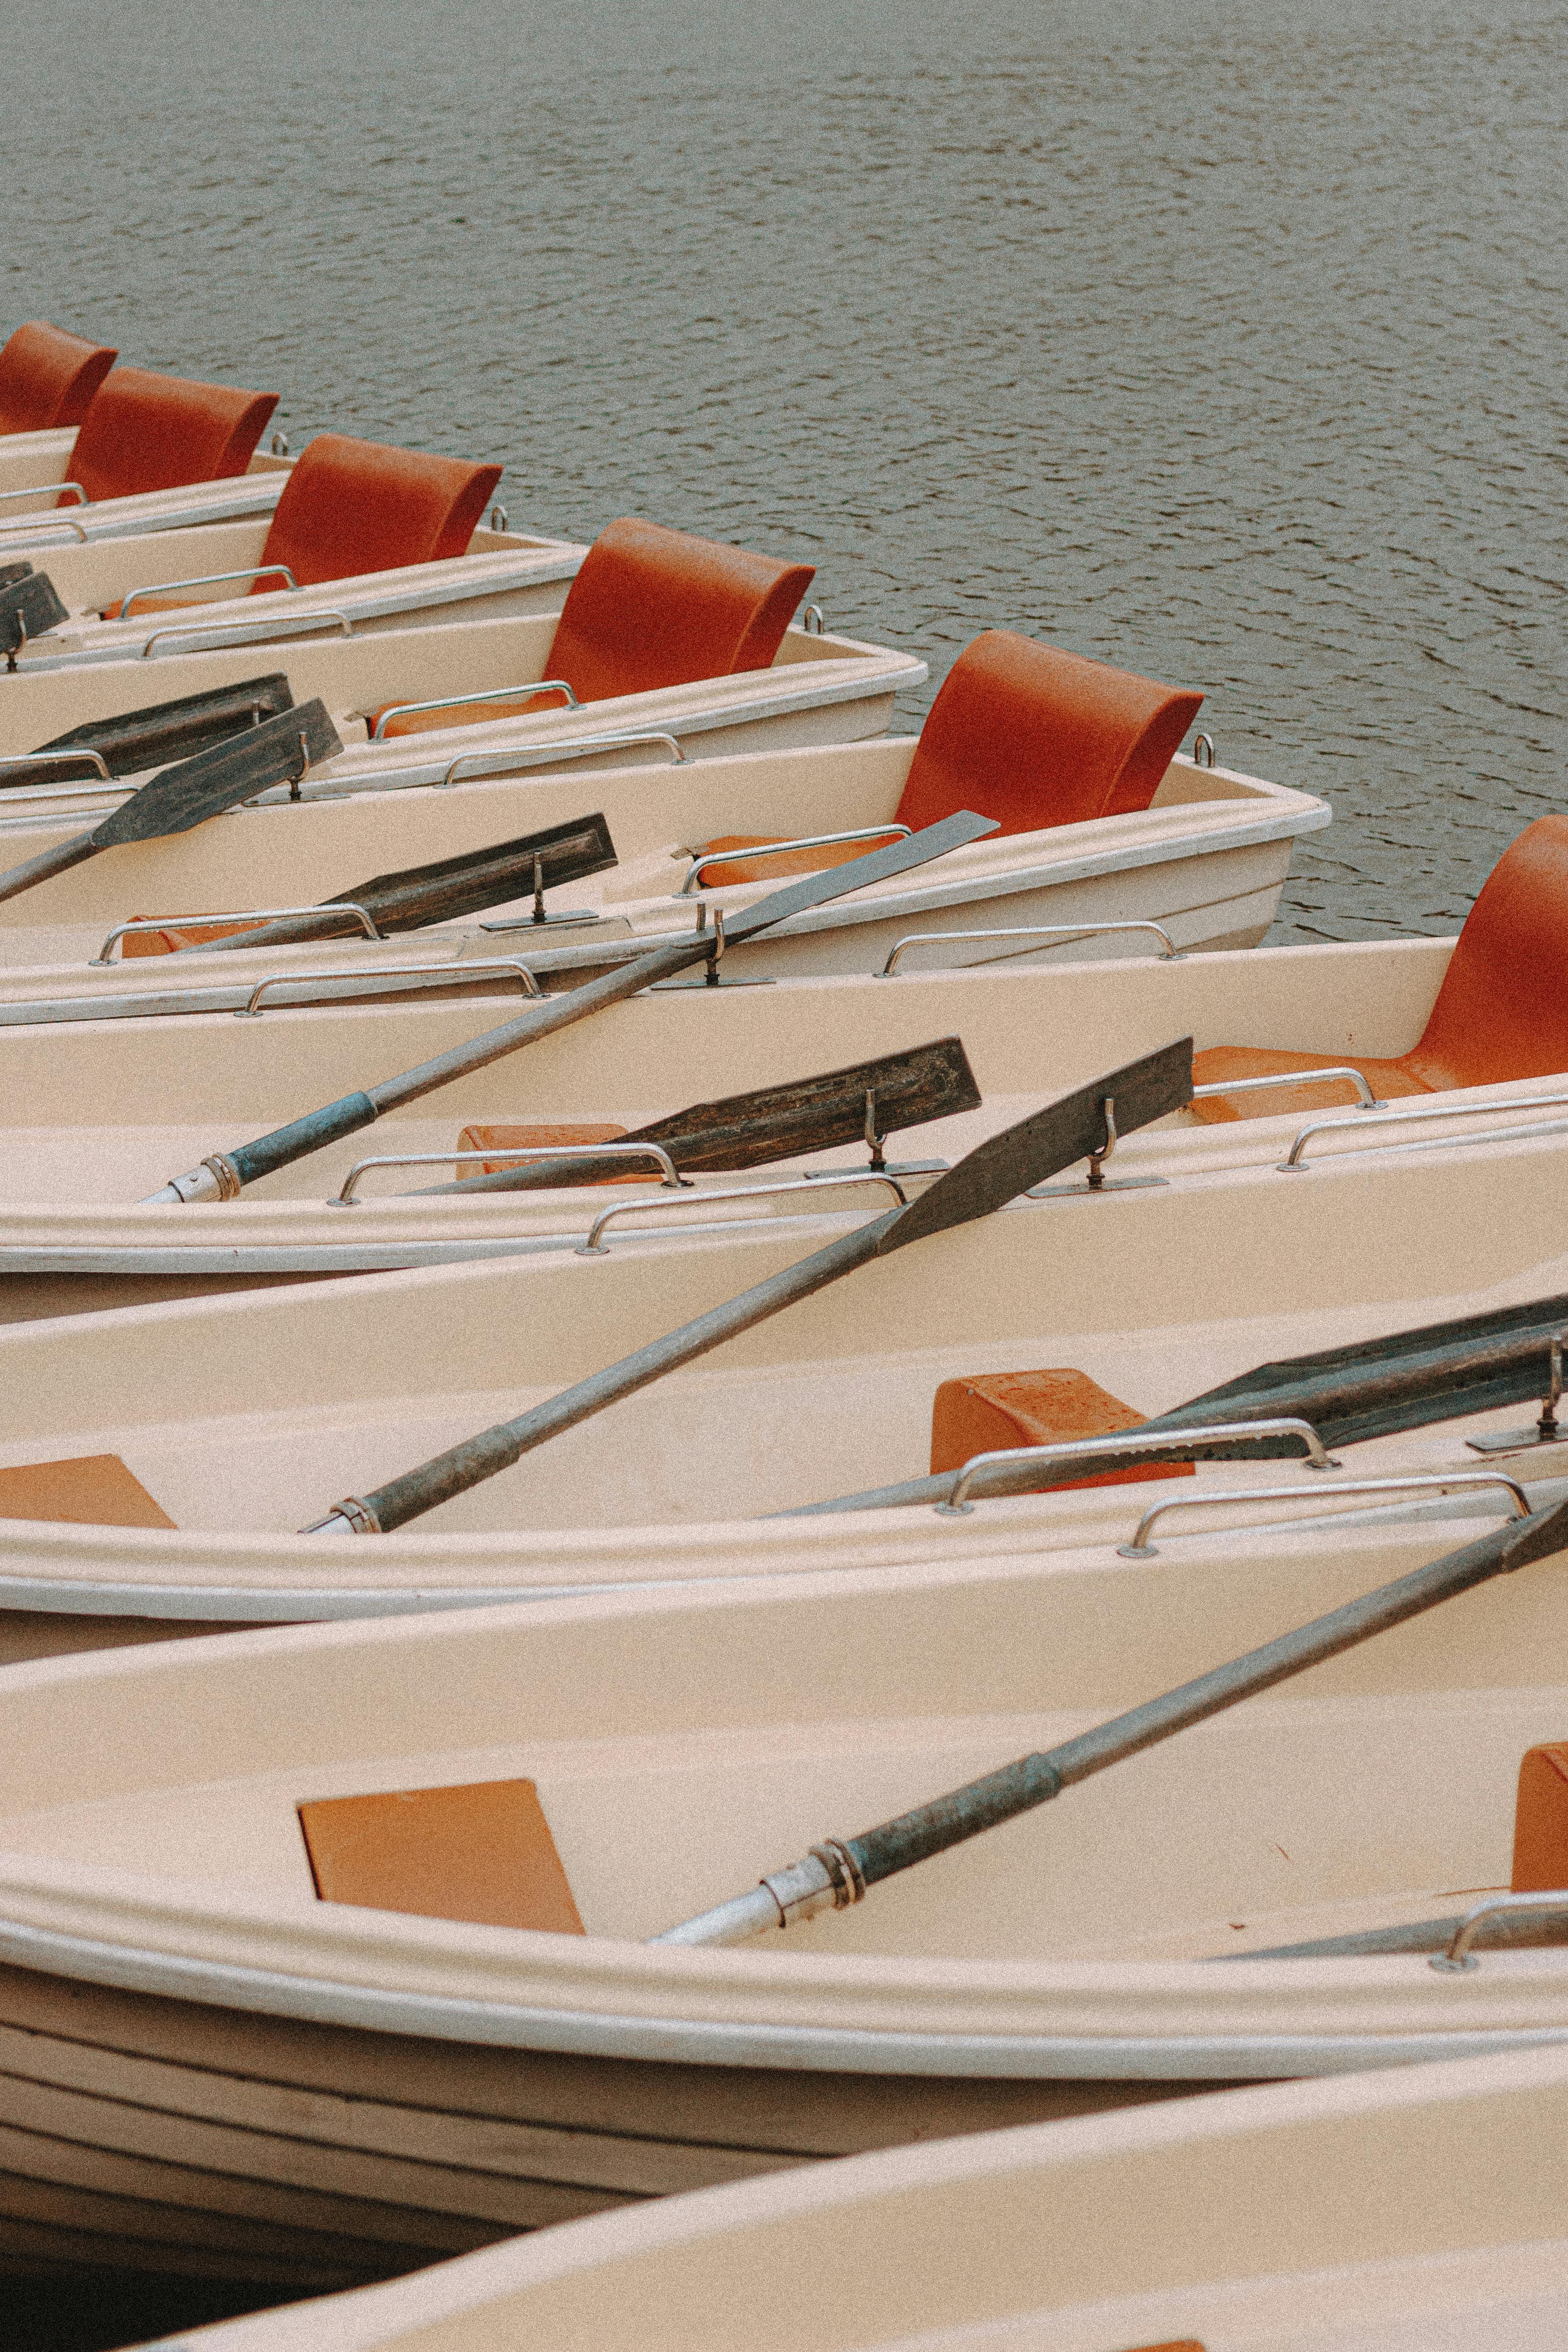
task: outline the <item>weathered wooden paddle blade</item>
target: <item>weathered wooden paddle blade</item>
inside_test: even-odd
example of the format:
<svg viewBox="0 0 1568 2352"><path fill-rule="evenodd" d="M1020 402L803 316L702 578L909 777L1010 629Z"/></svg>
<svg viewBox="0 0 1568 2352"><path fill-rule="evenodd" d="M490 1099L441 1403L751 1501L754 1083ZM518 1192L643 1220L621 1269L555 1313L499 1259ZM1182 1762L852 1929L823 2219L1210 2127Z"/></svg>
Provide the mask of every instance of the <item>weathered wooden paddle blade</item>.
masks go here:
<svg viewBox="0 0 1568 2352"><path fill-rule="evenodd" d="M332 756L344 747L321 700L316 698L296 709L291 708L163 772L103 820L89 836L94 850L175 835L271 787L299 781L309 768Z"/></svg>
<svg viewBox="0 0 1568 2352"><path fill-rule="evenodd" d="M981 1096L960 1040L952 1038L807 1078L692 1107L628 1133L623 1142L658 1142L680 1171L733 1171L803 1156L864 1139L868 1096L874 1099L876 1129L883 1137L979 1107ZM545 1189L596 1183L626 1171L625 1159L612 1157L528 1163L423 1191L423 1195Z"/></svg>
<svg viewBox="0 0 1568 2352"><path fill-rule="evenodd" d="M617 865L616 856L605 816L595 814L501 844L335 889L330 902L364 907L384 936L459 918L532 893L536 877L543 889L574 884ZM296 916L236 933L204 949L207 952L359 934L360 927L351 915Z"/></svg>
<svg viewBox="0 0 1568 2352"><path fill-rule="evenodd" d="M889 1227L879 1245L879 1255L997 1209L1042 1180L1103 1149L1109 1141L1105 1105L1112 1102L1116 1134L1123 1135L1184 1106L1192 1098L1192 1039L1188 1037L1121 1067L1051 1104L984 1143L913 1202Z"/></svg>
<svg viewBox="0 0 1568 2352"><path fill-rule="evenodd" d="M885 1254L889 1236L923 1203L919 1201L879 1216L523 1414L484 1432L365 1497L350 1497L306 1532L387 1532L483 1482L542 1444ZM1055 1174L1105 1141L1104 1103L1121 1083L1151 1118L1164 1091L1179 1100L1190 1097L1191 1039L1118 1071L1066 1098L1066 1115L1058 1122L1038 1112L981 1145L931 1189L947 1193L942 1213L925 1231L944 1231L988 1213L1037 1182ZM1102 1107L1098 1128L1086 1128L1080 1097ZM1161 1065L1159 1083L1149 1084L1148 1064ZM1187 1071L1185 1097L1179 1091L1182 1067Z"/></svg>
<svg viewBox="0 0 1568 2352"><path fill-rule="evenodd" d="M726 934L732 944L858 889L884 881L930 862L934 857L983 838L999 829L996 821L964 811L854 860L807 877L726 918Z"/></svg>
<svg viewBox="0 0 1568 2352"><path fill-rule="evenodd" d="M30 564L5 567L11 574L0 586L0 654L15 655L25 644L54 628L68 617L68 611L47 574L34 572Z"/></svg>
<svg viewBox="0 0 1568 2352"><path fill-rule="evenodd" d="M1547 1392L1552 1339L1568 1330L1568 1297L1558 1297L1266 1364L1137 1426L1138 1450L1131 1452L1109 1433L1100 1449L1050 1475L1026 1463L988 1472L984 1492L992 1497L1041 1491L1112 1471L1170 1461L1280 1459L1300 1453L1299 1442L1282 1435L1225 1438L1205 1446L1193 1440L1206 1425L1293 1418L1309 1422L1327 1447L1338 1447L1538 1400ZM945 1472L799 1507L784 1516L806 1516L931 1505L946 1498L952 1475ZM1173 1440L1169 1454L1151 1453L1144 1440L1166 1430Z"/></svg>
<svg viewBox="0 0 1568 2352"><path fill-rule="evenodd" d="M245 1186L371 1124L386 1110L397 1108L705 960L716 950L713 933L690 931L653 946L646 952L577 988L530 1006L512 1019L374 1086L339 1099L231 1151L215 1153L148 1197L152 1203L234 1198ZM894 872L910 871L997 829L994 821L963 811L894 845L846 863L771 897L746 913L744 937L802 910L847 895ZM6 895L6 877L0 877L0 898Z"/></svg>
<svg viewBox="0 0 1568 2352"><path fill-rule="evenodd" d="M83 749L99 752L112 777L129 775L196 754L293 707L288 677L277 673L87 722L35 748L40 754ZM6 786L59 781L59 768L39 767L35 779L22 767L6 772Z"/></svg>
<svg viewBox="0 0 1568 2352"><path fill-rule="evenodd" d="M1050 1749L1027 1756L849 1839L827 1839L803 1860L771 1874L756 1887L676 1927L653 1940L701 1944L729 1944L861 1899L869 1886L1053 1799L1064 1790L1454 1597L1568 1548L1568 1500L1500 1529Z"/></svg>
<svg viewBox="0 0 1568 2352"><path fill-rule="evenodd" d="M26 560L14 560L0 563L0 590L8 587L31 575L33 569L31 562Z"/></svg>

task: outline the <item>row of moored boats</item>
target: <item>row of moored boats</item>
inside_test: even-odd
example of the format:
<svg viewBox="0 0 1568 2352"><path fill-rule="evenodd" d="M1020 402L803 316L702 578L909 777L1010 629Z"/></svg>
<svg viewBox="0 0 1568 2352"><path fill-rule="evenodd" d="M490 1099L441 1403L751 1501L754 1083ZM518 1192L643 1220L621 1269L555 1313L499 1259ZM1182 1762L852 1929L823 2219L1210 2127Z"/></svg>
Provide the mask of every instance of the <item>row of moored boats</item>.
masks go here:
<svg viewBox="0 0 1568 2352"><path fill-rule="evenodd" d="M1265 948L1296 839L1330 824L1322 800L1220 763L1197 693L995 628L959 652L915 735L888 730L925 662L830 629L805 564L620 517L585 546L510 527L498 468L322 434L291 455L264 395L157 374L37 321L0 350L0 2267L188 2273L306 2301L215 2330L226 2352L322 2346L1000 2345L1055 2352L1561 2343L1568 2310L1561 2152L1568 2142L1568 1442L1558 1422L1568 1317L1568 816L1543 816L1505 850L1457 936Z"/></svg>

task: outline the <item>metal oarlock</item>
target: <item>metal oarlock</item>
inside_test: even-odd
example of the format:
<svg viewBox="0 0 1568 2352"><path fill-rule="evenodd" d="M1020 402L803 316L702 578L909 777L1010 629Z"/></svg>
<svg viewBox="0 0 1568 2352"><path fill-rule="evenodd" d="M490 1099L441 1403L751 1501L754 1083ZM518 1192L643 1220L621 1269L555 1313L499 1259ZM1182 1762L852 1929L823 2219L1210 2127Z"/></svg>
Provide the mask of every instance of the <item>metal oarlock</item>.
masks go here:
<svg viewBox="0 0 1568 2352"><path fill-rule="evenodd" d="M215 1153L204 1160L197 1170L170 1180L167 1189L184 1202L214 1201L224 1202L237 1198L242 1188L237 1171L226 1154Z"/></svg>
<svg viewBox="0 0 1568 2352"><path fill-rule="evenodd" d="M1483 1455L1502 1454L1562 1442L1557 1409L1562 1397L1563 1349L1568 1332L1563 1329L1552 1334L1549 1342L1548 1387L1535 1424L1466 1440L1467 1448Z"/></svg>
<svg viewBox="0 0 1568 2352"><path fill-rule="evenodd" d="M301 1531L305 1533L351 1533L356 1535L380 1535L384 1532L373 1511L356 1498L352 1496L342 1499L324 1518Z"/></svg>

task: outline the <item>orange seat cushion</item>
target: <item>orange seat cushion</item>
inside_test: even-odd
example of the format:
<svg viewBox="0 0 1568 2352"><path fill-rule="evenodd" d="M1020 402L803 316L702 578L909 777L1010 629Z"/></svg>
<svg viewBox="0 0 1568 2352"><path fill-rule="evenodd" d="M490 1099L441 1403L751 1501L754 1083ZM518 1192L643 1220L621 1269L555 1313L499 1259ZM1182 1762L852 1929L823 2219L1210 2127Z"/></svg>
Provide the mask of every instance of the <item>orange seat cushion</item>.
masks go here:
<svg viewBox="0 0 1568 2352"><path fill-rule="evenodd" d="M0 350L0 435L47 430L80 425L91 399L119 355L114 348L96 345L39 320L18 327Z"/></svg>
<svg viewBox="0 0 1568 2352"><path fill-rule="evenodd" d="M955 661L921 729L896 816L916 831L966 808L996 820L1003 834L1026 833L1146 808L1203 701L1202 694L1181 691L1007 631L994 630L977 637Z"/></svg>
<svg viewBox="0 0 1568 2352"><path fill-rule="evenodd" d="M1530 825L1506 850L1483 886L1464 923L1422 1037L1407 1054L1387 1060L1299 1053L1288 1049L1215 1048L1194 1056L1194 1083L1348 1063L1360 1069L1380 1097L1490 1085L1568 1073L1568 816L1548 815ZM1329 1089L1283 1090L1193 1104L1194 1115L1208 1121L1319 1110L1328 1106ZM1349 1101L1354 1090L1342 1086L1333 1098Z"/></svg>
<svg viewBox="0 0 1568 2352"><path fill-rule="evenodd" d="M546 675L565 678L584 703L768 667L778 652L790 620L814 578L814 566L787 562L680 532L639 519L625 517L609 524L596 538L570 587L546 664Z"/></svg>
<svg viewBox="0 0 1568 2352"><path fill-rule="evenodd" d="M237 390L121 366L108 375L89 403L72 451L68 472L92 502L243 475L279 396Z"/></svg>
<svg viewBox="0 0 1568 2352"><path fill-rule="evenodd" d="M1513 1853L1510 1887L1515 1892L1568 1889L1568 1743L1551 1743L1531 1748L1522 1760L1518 1781Z"/></svg>
<svg viewBox="0 0 1568 2352"><path fill-rule="evenodd" d="M584 1927L533 1781L519 1780L397 1791L302 1802L298 1812L319 1899L425 1916L580 1935Z"/></svg>
<svg viewBox="0 0 1568 2352"><path fill-rule="evenodd" d="M501 475L502 467L412 452L333 433L313 438L295 464L276 508L259 561L288 565L300 587L462 556ZM251 593L274 593L282 583L261 580Z"/></svg>
<svg viewBox="0 0 1568 2352"><path fill-rule="evenodd" d="M161 955L232 937L265 927L258 920L230 920L219 916L209 919L195 919L187 924L128 935L121 942L122 959ZM147 919L138 916L131 919L142 920Z"/></svg>
<svg viewBox="0 0 1568 2352"><path fill-rule="evenodd" d="M890 832L884 837L802 849L763 859L739 859L705 866L698 888L717 889L744 883L781 880L790 877L826 870L892 844L899 836ZM755 848L789 836L738 836L723 835L703 845L709 851Z"/></svg>
<svg viewBox="0 0 1568 2352"><path fill-rule="evenodd" d="M1147 1418L1111 1395L1079 1370L1067 1368L970 1376L942 1382L933 1403L930 1470L933 1475L957 1470L978 1454L1061 1443L1140 1427ZM1064 1490L1194 1475L1194 1464L1144 1465L1062 1482Z"/></svg>
<svg viewBox="0 0 1568 2352"><path fill-rule="evenodd" d="M621 1140L627 1133L626 1127L607 1122L554 1125L468 1125L459 1132L458 1151L492 1150L503 1153L522 1150L547 1151L557 1148ZM479 1173L489 1174L517 1163L504 1160L485 1163L479 1171L459 1165L454 1171L458 1180ZM629 1177L608 1179L614 1182L647 1181L635 1171Z"/></svg>
<svg viewBox="0 0 1568 2352"><path fill-rule="evenodd" d="M101 1454L0 1469L0 1517L66 1523L172 1528L176 1525L116 1454Z"/></svg>

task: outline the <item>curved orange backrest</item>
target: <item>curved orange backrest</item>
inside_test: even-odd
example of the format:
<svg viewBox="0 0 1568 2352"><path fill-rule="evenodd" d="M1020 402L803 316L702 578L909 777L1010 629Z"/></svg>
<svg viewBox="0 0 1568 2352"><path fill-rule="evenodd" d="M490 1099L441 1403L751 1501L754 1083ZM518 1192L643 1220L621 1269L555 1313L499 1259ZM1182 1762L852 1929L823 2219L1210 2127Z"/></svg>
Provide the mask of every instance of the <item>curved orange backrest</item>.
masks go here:
<svg viewBox="0 0 1568 2352"><path fill-rule="evenodd" d="M464 555L486 504L500 480L502 467L440 457L334 434L318 436L302 452L280 497L260 560L288 564L300 586ZM252 593L269 593L281 583L259 581Z"/></svg>
<svg viewBox="0 0 1568 2352"><path fill-rule="evenodd" d="M1442 1089L1568 1072L1568 815L1539 818L1520 835L1500 859L1467 917L1425 1032L1403 1063L1430 1087Z"/></svg>
<svg viewBox="0 0 1568 2352"><path fill-rule="evenodd" d="M115 368L90 401L68 463L68 478L79 483L89 500L140 494L237 476L245 471L279 397L181 379L135 368Z"/></svg>
<svg viewBox="0 0 1568 2352"><path fill-rule="evenodd" d="M72 333L38 320L18 327L0 351L0 434L28 432L80 425L89 402L119 355L114 347L94 346Z"/></svg>
<svg viewBox="0 0 1568 2352"><path fill-rule="evenodd" d="M791 619L814 576L815 566L792 564L631 518L621 518L599 533L572 583L545 666L547 675L566 679L584 702L770 667Z"/></svg>
<svg viewBox="0 0 1568 2352"><path fill-rule="evenodd" d="M994 630L976 638L954 663L923 724L896 816L916 831L965 808L997 820L1004 835L1028 832L1146 807L1204 698L1004 630Z"/></svg>

